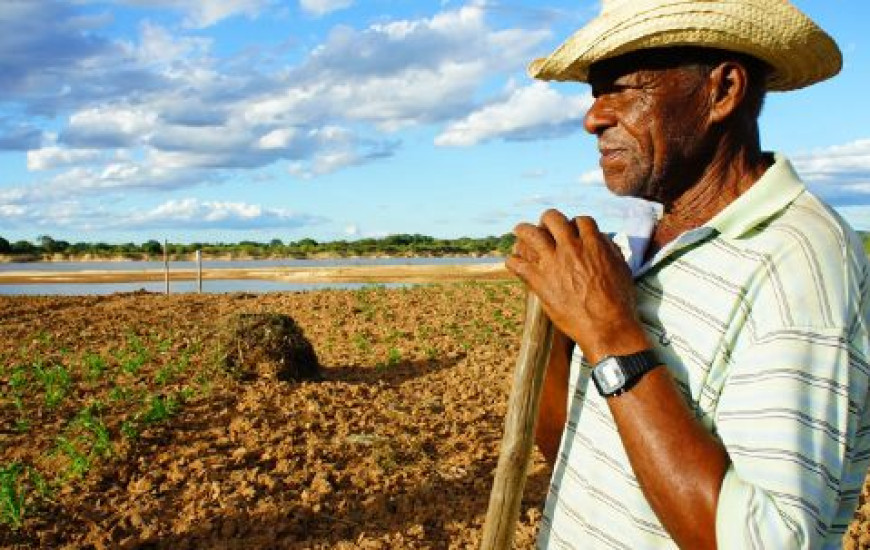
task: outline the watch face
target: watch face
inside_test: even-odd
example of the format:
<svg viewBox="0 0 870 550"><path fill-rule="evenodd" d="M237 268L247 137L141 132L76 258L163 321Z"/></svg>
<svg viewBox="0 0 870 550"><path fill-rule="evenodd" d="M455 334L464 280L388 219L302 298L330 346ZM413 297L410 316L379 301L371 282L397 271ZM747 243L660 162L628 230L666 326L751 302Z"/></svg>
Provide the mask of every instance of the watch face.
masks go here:
<svg viewBox="0 0 870 550"><path fill-rule="evenodd" d="M608 358L596 366L594 370L595 377L598 383L600 391L605 394L609 394L623 387L626 381L624 373L617 361L613 358Z"/></svg>

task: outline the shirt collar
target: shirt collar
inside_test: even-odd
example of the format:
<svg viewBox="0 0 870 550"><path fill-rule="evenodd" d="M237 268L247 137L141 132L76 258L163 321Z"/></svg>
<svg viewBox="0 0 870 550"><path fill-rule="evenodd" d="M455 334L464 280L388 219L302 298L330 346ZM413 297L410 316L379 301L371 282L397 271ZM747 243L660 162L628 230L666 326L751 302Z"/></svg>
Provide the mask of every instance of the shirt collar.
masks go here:
<svg viewBox="0 0 870 550"><path fill-rule="evenodd" d="M727 238L739 238L783 209L805 191L805 186L800 180L792 164L783 154L775 153L775 163L769 167L758 181L705 224Z"/></svg>

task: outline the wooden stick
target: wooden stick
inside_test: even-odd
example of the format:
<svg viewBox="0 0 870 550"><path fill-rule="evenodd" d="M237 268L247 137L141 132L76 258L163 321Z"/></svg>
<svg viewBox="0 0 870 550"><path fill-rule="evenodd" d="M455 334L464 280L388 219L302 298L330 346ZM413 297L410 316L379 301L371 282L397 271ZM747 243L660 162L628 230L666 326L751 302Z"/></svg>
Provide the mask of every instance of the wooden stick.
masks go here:
<svg viewBox="0 0 870 550"><path fill-rule="evenodd" d="M481 550L508 550L512 547L528 468L534 444L534 433L540 401L542 385L552 343L553 331L552 324L544 312L537 296L530 292L527 296L524 329L506 416L504 433L483 531Z"/></svg>

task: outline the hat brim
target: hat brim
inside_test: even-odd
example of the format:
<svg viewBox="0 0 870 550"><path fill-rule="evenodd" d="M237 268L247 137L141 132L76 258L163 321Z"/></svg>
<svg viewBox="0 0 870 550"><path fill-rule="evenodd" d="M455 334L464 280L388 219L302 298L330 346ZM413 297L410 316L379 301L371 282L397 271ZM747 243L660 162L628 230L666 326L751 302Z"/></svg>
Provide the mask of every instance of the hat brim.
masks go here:
<svg viewBox="0 0 870 550"><path fill-rule="evenodd" d="M528 69L529 75L540 80L587 81L590 66L600 61L643 49L679 46L707 47L750 55L767 63L771 68L767 83L767 90L778 91L798 89L832 77L842 69L842 55L835 41L804 14L785 0L759 0L751 1L636 0L618 4L614 9L605 11L571 36L549 56L532 62Z"/></svg>

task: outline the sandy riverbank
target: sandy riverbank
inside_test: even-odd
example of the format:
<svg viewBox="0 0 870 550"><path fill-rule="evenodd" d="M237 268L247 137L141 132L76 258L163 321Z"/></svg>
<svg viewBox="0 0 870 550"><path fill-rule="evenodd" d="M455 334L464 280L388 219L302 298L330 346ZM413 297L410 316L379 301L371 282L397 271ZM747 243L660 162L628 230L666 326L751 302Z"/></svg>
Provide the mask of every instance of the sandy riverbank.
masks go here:
<svg viewBox="0 0 870 550"><path fill-rule="evenodd" d="M283 267L228 269L208 269L203 271L203 280L258 279L299 283L353 283L407 283L452 282L471 280L509 280L513 278L501 263L493 264L450 265L390 265L323 267ZM162 281L165 277L162 270L117 271L101 270L87 270L72 272L49 272L32 270L0 272L0 284L83 283L100 283ZM195 270L171 270L170 277L171 281L194 280L197 275Z"/></svg>

